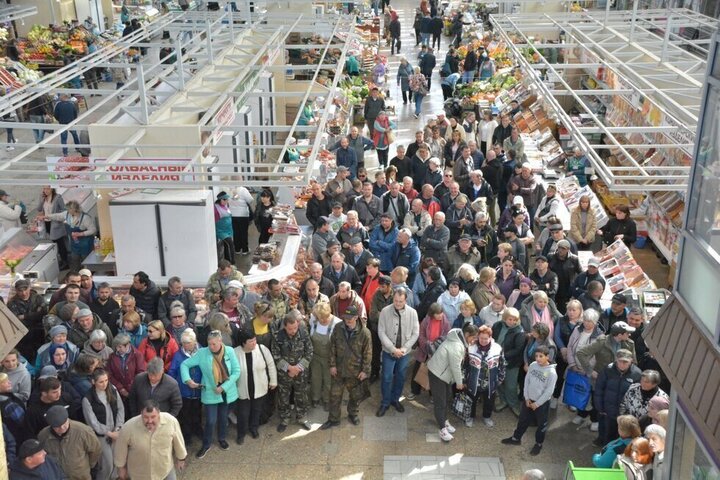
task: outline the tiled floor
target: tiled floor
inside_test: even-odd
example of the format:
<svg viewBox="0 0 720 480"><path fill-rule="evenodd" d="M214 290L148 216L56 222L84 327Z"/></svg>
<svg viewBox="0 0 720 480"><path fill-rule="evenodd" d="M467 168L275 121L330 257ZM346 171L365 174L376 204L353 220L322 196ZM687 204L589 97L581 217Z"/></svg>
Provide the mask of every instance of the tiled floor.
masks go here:
<svg viewBox="0 0 720 480"><path fill-rule="evenodd" d="M458 454L449 457L441 456L386 456L383 465L384 480L505 480L504 468L499 458L468 457Z"/></svg>

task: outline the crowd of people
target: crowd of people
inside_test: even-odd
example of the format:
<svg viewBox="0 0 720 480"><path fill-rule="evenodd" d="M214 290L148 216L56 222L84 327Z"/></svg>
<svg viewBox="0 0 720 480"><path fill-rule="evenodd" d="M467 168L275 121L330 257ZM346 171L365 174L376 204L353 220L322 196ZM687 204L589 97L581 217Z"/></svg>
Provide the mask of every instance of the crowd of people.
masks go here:
<svg viewBox="0 0 720 480"><path fill-rule="evenodd" d="M198 311L195 298L178 277L171 277L164 291L143 272L135 274L130 291L117 302L110 284L95 282L90 270L77 270L79 251L65 252L71 269L62 288L47 303L24 279L16 282L7 306L30 331L1 363L0 406L12 479L171 478L184 466L187 445L199 441L195 456L201 460L215 444L227 451L229 422L236 424L236 444L260 437L260 428L278 415L277 432L285 432L292 423L309 431L308 410L321 405L329 414L320 431L340 425L344 393L348 390L347 417L352 425L360 425L359 407L376 381L382 394L375 415L382 418L391 407L402 414L410 401L429 395L440 440L450 443L457 428L450 421L450 410L472 429L480 403L483 428L495 428L493 414L507 409L518 417L516 429L501 443L519 446L528 427L537 425L530 456L541 453L552 411L563 403L563 385L570 375L583 377L592 390L584 405L569 406L576 414L572 422L597 433L594 444L602 448L591 460L598 467L622 466L631 478L661 474L669 401L666 382L642 337L646 313L618 293L606 309L599 303L606 284L593 257L583 269L577 254L620 239L628 245L635 241L635 226L626 207L616 206L614 218L600 230L587 196L572 213L567 231L558 217L562 201L553 185L542 192L529 164L524 161L524 145L512 118L522 108L515 102L496 120L488 110L478 122L473 113L458 117L441 112L415 133L415 141L405 146L393 141L397 124L389 119L379 89L373 89L364 109L369 139L356 126L332 148L337 158L336 176L326 183L314 182L305 214L313 229L309 250L314 260L295 305L278 279L268 280L264 296L249 291L234 263L235 253L248 253L248 221L253 218L264 242L268 240L274 194L264 189L257 205L244 187L217 196L215 211L219 264L205 286L206 311ZM426 69L435 41L437 2L422 0L416 23L423 64L414 70L404 59L397 74L404 101L416 100L416 119L435 65ZM57 239L82 238L82 211L64 206L48 188L37 210ZM471 52L462 63L451 46L444 64L443 94L453 95L455 84L495 74L486 52ZM576 150L567 173L586 183L582 151ZM374 148L380 167L371 178L363 157ZM462 28L453 20L454 46L458 46ZM0 210L15 211L0 194ZM528 471L524 478L544 478L539 471ZM458 398L469 405L458 412Z"/></svg>

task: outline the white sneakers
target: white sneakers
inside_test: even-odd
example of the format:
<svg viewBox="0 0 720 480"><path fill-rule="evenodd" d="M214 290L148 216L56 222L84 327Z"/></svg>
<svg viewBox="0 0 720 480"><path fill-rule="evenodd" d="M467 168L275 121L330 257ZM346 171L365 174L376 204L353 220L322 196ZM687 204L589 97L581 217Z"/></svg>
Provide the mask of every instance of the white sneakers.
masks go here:
<svg viewBox="0 0 720 480"><path fill-rule="evenodd" d="M552 397L550 401L550 408L552 409L556 409L558 404L558 402L557 398Z"/></svg>
<svg viewBox="0 0 720 480"><path fill-rule="evenodd" d="M487 427L491 428L495 426L495 422L490 418L483 418L483 422Z"/></svg>
<svg viewBox="0 0 720 480"><path fill-rule="evenodd" d="M599 423L597 422L592 422L590 426L590 431L593 432L597 432L599 428Z"/></svg>
<svg viewBox="0 0 720 480"><path fill-rule="evenodd" d="M452 434L456 432L456 430L454 426L452 426L448 420L446 420L445 425L445 429L446 429L448 433Z"/></svg>
<svg viewBox="0 0 720 480"><path fill-rule="evenodd" d="M465 426L468 428L472 428L474 424L474 419L472 418L468 418L465 422Z"/></svg>
<svg viewBox="0 0 720 480"><path fill-rule="evenodd" d="M581 425L584 421L585 420L584 417L582 417L578 415L577 415L572 419L572 423L576 425Z"/></svg>
<svg viewBox="0 0 720 480"><path fill-rule="evenodd" d="M448 430L447 426L446 428L441 429L439 432L439 436L442 441L447 442L451 441L454 438Z"/></svg>

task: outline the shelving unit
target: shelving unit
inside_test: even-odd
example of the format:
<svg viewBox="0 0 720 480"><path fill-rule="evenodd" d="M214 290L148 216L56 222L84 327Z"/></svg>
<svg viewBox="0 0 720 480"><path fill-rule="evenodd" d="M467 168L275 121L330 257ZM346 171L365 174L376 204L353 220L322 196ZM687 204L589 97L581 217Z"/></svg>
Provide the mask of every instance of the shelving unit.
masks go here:
<svg viewBox="0 0 720 480"><path fill-rule="evenodd" d="M496 32L509 43L513 56L529 77L533 78L538 95L562 124L559 135L563 148L578 146L585 151L599 179L595 184L599 196L608 208L621 201L637 208L646 196L648 235L661 255L670 263L676 257L678 231L689 175L710 37L718 28L718 20L684 9L655 10L534 15L515 14L491 17ZM685 39L681 34L683 29L694 29L700 33L698 39ZM579 111L579 115L567 114L573 107Z"/></svg>

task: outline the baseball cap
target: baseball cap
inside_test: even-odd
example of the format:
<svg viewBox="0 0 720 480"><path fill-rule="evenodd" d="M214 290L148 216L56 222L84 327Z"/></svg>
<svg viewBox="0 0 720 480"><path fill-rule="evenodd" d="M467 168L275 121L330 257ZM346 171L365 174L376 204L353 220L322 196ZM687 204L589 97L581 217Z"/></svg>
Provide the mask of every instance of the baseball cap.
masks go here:
<svg viewBox="0 0 720 480"><path fill-rule="evenodd" d="M632 361L633 357L632 353L630 350L624 349L619 349L616 353L616 359Z"/></svg>
<svg viewBox="0 0 720 480"><path fill-rule="evenodd" d="M35 439L28 439L22 443L18 450L18 458L22 460L35 454L43 450L43 448L39 441Z"/></svg>
<svg viewBox="0 0 720 480"><path fill-rule="evenodd" d="M547 257L543 255L538 255L535 260L536 262L541 261L545 262L547 263L548 261Z"/></svg>
<svg viewBox="0 0 720 480"><path fill-rule="evenodd" d="M351 245L355 245L361 243L362 243L362 239L358 237L354 236L356 237L351 237L348 241L349 244Z"/></svg>
<svg viewBox="0 0 720 480"><path fill-rule="evenodd" d="M472 240L470 235L466 233L460 235L459 240L466 240L470 241Z"/></svg>
<svg viewBox="0 0 720 480"><path fill-rule="evenodd" d="M622 304L627 304L627 300L625 296L619 293L616 294L612 296L612 302Z"/></svg>
<svg viewBox="0 0 720 480"><path fill-rule="evenodd" d="M318 228L323 226L329 223L329 217L325 216L321 216L318 220L317 225Z"/></svg>
<svg viewBox="0 0 720 480"><path fill-rule="evenodd" d="M633 327L629 326L626 322L618 321L613 324L610 329L610 335L616 335L624 333L631 333L637 330Z"/></svg>
<svg viewBox="0 0 720 480"><path fill-rule="evenodd" d="M9 194L4 190L0 189L0 197L5 196L9 196Z"/></svg>
<svg viewBox="0 0 720 480"><path fill-rule="evenodd" d="M340 245L340 243L336 238L332 238L326 241L326 248L337 245Z"/></svg>
<svg viewBox="0 0 720 480"><path fill-rule="evenodd" d="M524 205L524 202L523 197L518 195L513 198L513 205L522 204Z"/></svg>
<svg viewBox="0 0 720 480"><path fill-rule="evenodd" d="M38 379L42 379L52 377L57 377L58 375L56 367L51 365L47 365L41 369Z"/></svg>
<svg viewBox="0 0 720 480"><path fill-rule="evenodd" d="M352 318L356 317L360 314L356 305L349 305L345 310L343 313L343 318Z"/></svg>
<svg viewBox="0 0 720 480"><path fill-rule="evenodd" d="M344 173L349 171L347 167L341 165L336 168L337 172L342 172Z"/></svg>
<svg viewBox="0 0 720 480"><path fill-rule="evenodd" d="M228 288L232 287L233 288L242 289L244 288L242 283L238 280L231 280L227 285Z"/></svg>
<svg viewBox="0 0 720 480"><path fill-rule="evenodd" d="M342 204L339 202L336 201L331 204L331 208L342 208Z"/></svg>
<svg viewBox="0 0 720 480"><path fill-rule="evenodd" d="M216 196L217 200L226 200L230 199L229 193L222 191Z"/></svg>
<svg viewBox="0 0 720 480"><path fill-rule="evenodd" d="M557 248L564 248L569 250L571 247L571 245L569 241L564 239L557 242Z"/></svg>
<svg viewBox="0 0 720 480"><path fill-rule="evenodd" d="M88 269L81 269L79 272L80 275L83 276L88 276L88 277L92 276L92 272Z"/></svg>
<svg viewBox="0 0 720 480"><path fill-rule="evenodd" d="M21 279L16 282L14 286L15 290L23 290L29 288L30 284L29 280Z"/></svg>
<svg viewBox="0 0 720 480"><path fill-rule="evenodd" d="M68 419L68 412L66 408L59 405L52 406L46 413L45 416L47 422L50 427L55 428L62 426Z"/></svg>
<svg viewBox="0 0 720 480"><path fill-rule="evenodd" d="M391 279L389 276L385 275L381 275L378 281L380 285L391 285Z"/></svg>
<svg viewBox="0 0 720 480"><path fill-rule="evenodd" d="M588 260L588 267L599 267L600 262L599 261L597 258L593 257Z"/></svg>

